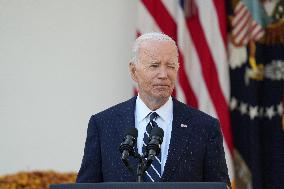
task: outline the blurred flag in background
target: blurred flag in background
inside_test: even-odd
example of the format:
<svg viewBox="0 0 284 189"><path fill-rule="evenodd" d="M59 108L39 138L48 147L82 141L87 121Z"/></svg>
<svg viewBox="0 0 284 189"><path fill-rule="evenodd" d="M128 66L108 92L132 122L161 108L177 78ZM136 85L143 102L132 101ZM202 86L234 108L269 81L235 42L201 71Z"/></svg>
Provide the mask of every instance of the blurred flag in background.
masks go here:
<svg viewBox="0 0 284 189"><path fill-rule="evenodd" d="M235 168L238 188L271 189L283 188L284 184L284 135L283 124L281 120L283 115L284 51L284 1L280 0L229 0L227 5L230 21L230 27L229 54L231 86L231 99L230 103L233 137L236 150L235 156Z"/></svg>
<svg viewBox="0 0 284 189"><path fill-rule="evenodd" d="M176 84L175 96L180 100L207 113L220 120L222 130L224 138L224 147L226 154L226 158L231 182L234 183L234 172L232 158L233 148L231 132L229 108L230 91L229 84L229 68L226 51L227 37L227 32L225 4L223 0L210 0L206 1L202 0L140 0L138 8L137 36L143 33L155 31L160 31L170 36L176 41L179 48L180 60L180 66L177 85Z"/></svg>

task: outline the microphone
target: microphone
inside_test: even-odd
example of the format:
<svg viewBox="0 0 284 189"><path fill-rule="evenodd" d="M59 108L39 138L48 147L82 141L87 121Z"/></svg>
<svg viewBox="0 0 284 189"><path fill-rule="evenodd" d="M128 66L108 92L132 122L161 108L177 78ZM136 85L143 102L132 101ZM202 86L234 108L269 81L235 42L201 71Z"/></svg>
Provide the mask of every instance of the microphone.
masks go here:
<svg viewBox="0 0 284 189"><path fill-rule="evenodd" d="M151 132L150 135L150 139L148 144L147 145L146 150L147 164L150 165L154 159L155 157L155 156L159 155L160 151L160 145L161 145L163 141L164 133L163 129L162 129L158 127L154 127Z"/></svg>
<svg viewBox="0 0 284 189"><path fill-rule="evenodd" d="M127 160L127 159L131 154L133 157L134 153L134 145L136 144L136 140L138 135L138 131L137 129L133 127L130 127L125 130L125 132L123 141L120 145L119 150L122 154L121 160Z"/></svg>

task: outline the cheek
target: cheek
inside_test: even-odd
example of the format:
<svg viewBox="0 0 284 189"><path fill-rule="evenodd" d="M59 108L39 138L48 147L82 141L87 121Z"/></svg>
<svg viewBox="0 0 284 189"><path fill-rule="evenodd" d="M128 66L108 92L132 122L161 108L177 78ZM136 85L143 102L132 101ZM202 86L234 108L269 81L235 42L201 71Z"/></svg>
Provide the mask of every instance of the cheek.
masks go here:
<svg viewBox="0 0 284 189"><path fill-rule="evenodd" d="M177 72L173 72L169 74L169 78L172 83L175 84L175 83L177 79Z"/></svg>
<svg viewBox="0 0 284 189"><path fill-rule="evenodd" d="M138 83L144 88L150 88L151 86L151 84L152 80L150 76L145 74L140 74L142 75L139 75Z"/></svg>
<svg viewBox="0 0 284 189"><path fill-rule="evenodd" d="M144 83L145 87L149 89L152 88L152 80L148 78L146 78Z"/></svg>
<svg viewBox="0 0 284 189"><path fill-rule="evenodd" d="M142 82L148 85L150 85L153 81L155 77L154 74L150 73L146 74L141 75Z"/></svg>

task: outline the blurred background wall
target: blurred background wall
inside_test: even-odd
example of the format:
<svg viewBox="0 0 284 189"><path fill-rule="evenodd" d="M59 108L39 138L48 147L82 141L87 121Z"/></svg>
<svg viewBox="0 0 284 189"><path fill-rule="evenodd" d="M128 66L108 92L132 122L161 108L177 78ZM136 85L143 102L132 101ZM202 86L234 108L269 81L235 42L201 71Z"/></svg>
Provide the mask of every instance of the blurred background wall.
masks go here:
<svg viewBox="0 0 284 189"><path fill-rule="evenodd" d="M114 104L127 99L132 96L132 85L127 67L130 56L131 46L135 36L135 31L137 0L126 0L122 1L110 0L105 1L94 0L0 0L0 175L20 171L53 169L59 171L77 171L80 166L86 134L86 129L90 116Z"/></svg>

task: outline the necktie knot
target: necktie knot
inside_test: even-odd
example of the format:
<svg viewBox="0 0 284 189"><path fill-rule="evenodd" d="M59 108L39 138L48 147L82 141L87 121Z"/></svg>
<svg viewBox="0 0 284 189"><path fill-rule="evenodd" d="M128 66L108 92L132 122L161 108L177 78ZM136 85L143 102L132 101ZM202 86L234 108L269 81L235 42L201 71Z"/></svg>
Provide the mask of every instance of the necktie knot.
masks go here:
<svg viewBox="0 0 284 189"><path fill-rule="evenodd" d="M154 120L159 116L156 112L152 112L150 115L150 121L153 121Z"/></svg>
<svg viewBox="0 0 284 189"><path fill-rule="evenodd" d="M153 127L158 127L157 122L156 124L155 120L159 115L155 112L151 112L150 115L150 121L146 127L146 132L147 130L148 134L150 134Z"/></svg>

